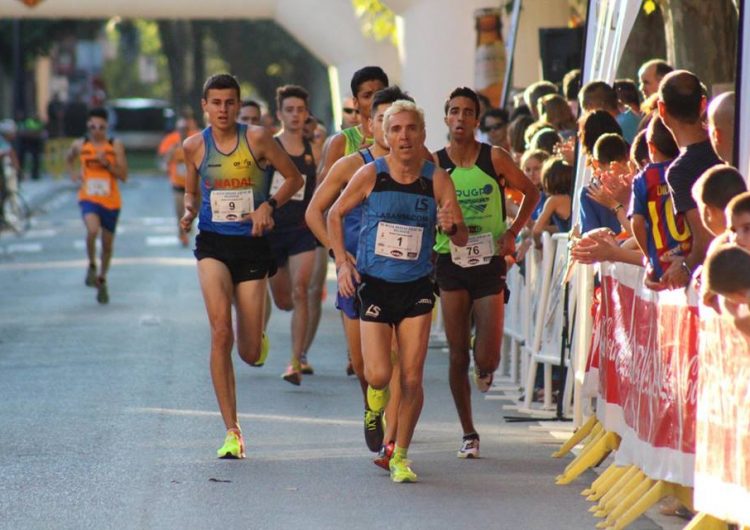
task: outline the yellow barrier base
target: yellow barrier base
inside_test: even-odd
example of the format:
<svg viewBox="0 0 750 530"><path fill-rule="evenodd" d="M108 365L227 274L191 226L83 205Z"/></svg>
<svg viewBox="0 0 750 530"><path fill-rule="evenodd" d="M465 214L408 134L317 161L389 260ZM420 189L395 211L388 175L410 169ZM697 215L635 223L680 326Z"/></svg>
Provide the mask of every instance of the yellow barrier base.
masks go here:
<svg viewBox="0 0 750 530"><path fill-rule="evenodd" d="M705 513L698 513L684 529L685 530L728 530L729 526L727 523ZM747 527L743 527L743 529Z"/></svg>
<svg viewBox="0 0 750 530"><path fill-rule="evenodd" d="M644 478L614 507L607 517L605 521L600 522L596 528L609 528L614 526L619 518L637 503L641 498L653 485L655 481L649 478L644 475Z"/></svg>
<svg viewBox="0 0 750 530"><path fill-rule="evenodd" d="M608 468L614 470L601 482L595 486L592 484L592 492L586 499L590 501L597 501L601 499L628 470L628 466L616 466L613 464Z"/></svg>
<svg viewBox="0 0 750 530"><path fill-rule="evenodd" d="M613 474L619 468L613 463L595 479L589 487L581 491L581 495L587 497L593 494L597 491L601 489L601 484L606 483Z"/></svg>
<svg viewBox="0 0 750 530"><path fill-rule="evenodd" d="M592 432L597 425L601 428L601 424L598 421L595 416L593 416L582 426L562 445L560 449L551 455L554 458L560 458L566 455L579 443L592 433Z"/></svg>
<svg viewBox="0 0 750 530"><path fill-rule="evenodd" d="M604 503L600 503L600 509L594 513L594 517L608 517L638 486L642 482L647 478L646 475L636 468L636 472L632 475L628 481L624 483L622 487L615 493Z"/></svg>
<svg viewBox="0 0 750 530"><path fill-rule="evenodd" d="M601 462L609 453L619 447L620 438L617 434L604 431L598 437L577 456L565 470L562 475L558 476L556 482L558 485L568 484L574 480L585 471Z"/></svg>
<svg viewBox="0 0 750 530"><path fill-rule="evenodd" d="M611 486L606 493L601 496L598 503L590 508L589 511L593 513L601 511L608 502L636 475L640 471L636 467L631 465L624 468L624 472L616 480Z"/></svg>
<svg viewBox="0 0 750 530"><path fill-rule="evenodd" d="M648 489L635 503L622 513L609 528L615 530L622 530L643 514L651 507L669 495L675 495L687 508L692 508L692 489L672 483L661 481L655 481ZM704 527L712 530L714 527Z"/></svg>

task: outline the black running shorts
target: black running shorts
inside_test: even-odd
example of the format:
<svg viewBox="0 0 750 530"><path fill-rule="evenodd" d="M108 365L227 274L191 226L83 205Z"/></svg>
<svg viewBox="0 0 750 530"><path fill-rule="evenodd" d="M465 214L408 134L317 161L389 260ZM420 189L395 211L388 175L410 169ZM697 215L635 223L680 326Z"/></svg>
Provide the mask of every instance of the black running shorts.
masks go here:
<svg viewBox="0 0 750 530"><path fill-rule="evenodd" d="M446 291L467 290L472 300L494 295L506 291L506 263L504 258L500 256L494 256L488 264L465 268L459 266L453 263L450 254L440 254L437 259L436 266L436 278L440 291Z"/></svg>
<svg viewBox="0 0 750 530"><path fill-rule="evenodd" d="M434 306L435 300L432 280L427 276L411 282L399 283L390 282L362 274L362 282L358 288L357 293L359 303L360 321L385 323L394 325L400 323L403 319L422 315L431 312Z"/></svg>
<svg viewBox="0 0 750 530"><path fill-rule="evenodd" d="M229 270L234 284L261 279L275 275L277 268L270 246L266 237L249 237L224 235L205 231L199 233L196 238L196 247L193 254L199 261L206 258L216 259L226 265Z"/></svg>

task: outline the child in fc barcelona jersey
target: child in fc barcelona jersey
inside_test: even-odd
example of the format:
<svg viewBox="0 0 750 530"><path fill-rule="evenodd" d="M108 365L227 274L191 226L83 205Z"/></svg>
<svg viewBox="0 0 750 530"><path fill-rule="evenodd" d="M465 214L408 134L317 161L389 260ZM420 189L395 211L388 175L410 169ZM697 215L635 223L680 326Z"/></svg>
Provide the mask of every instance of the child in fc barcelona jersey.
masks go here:
<svg viewBox="0 0 750 530"><path fill-rule="evenodd" d="M672 160L678 153L678 149L671 134L659 117L655 116L648 126L647 139L651 161L633 180L633 198L629 214L634 235L641 249L648 259L649 280L658 283L672 256L688 255L691 247L692 238L689 228L682 214L676 214L673 208L666 179L666 170Z"/></svg>

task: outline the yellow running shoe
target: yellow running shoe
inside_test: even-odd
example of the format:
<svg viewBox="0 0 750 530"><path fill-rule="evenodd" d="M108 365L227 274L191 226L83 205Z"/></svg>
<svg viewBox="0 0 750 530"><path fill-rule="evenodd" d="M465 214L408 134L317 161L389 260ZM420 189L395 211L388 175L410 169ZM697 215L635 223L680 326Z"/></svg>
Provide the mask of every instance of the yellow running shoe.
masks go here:
<svg viewBox="0 0 750 530"><path fill-rule="evenodd" d="M418 481L418 477L412 470L410 467L411 462L407 459L393 456L390 460L389 465L391 480L397 483L413 483Z"/></svg>
<svg viewBox="0 0 750 530"><path fill-rule="evenodd" d="M262 367L267 359L270 348L270 342L267 333L263 332L261 340L261 345L260 354L258 360L254 363L250 363L251 366L256 367Z"/></svg>
<svg viewBox="0 0 750 530"><path fill-rule="evenodd" d="M240 459L245 458L245 449L244 440L241 432L234 430L228 430L222 447L217 450L217 457L223 459Z"/></svg>
<svg viewBox="0 0 750 530"><path fill-rule="evenodd" d="M368 385L367 392L367 402L370 410L377 413L382 412L386 407L390 397L389 387L381 390L375 389Z"/></svg>

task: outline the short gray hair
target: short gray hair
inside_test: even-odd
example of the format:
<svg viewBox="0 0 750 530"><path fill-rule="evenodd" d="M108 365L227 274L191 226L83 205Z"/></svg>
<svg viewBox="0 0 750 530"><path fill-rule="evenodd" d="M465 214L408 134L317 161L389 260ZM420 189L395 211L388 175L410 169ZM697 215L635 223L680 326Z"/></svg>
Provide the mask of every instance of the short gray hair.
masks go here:
<svg viewBox="0 0 750 530"><path fill-rule="evenodd" d="M385 132L387 132L390 124L391 117L402 112L412 112L417 118L418 124L422 132L425 128L424 111L413 102L406 100L397 100L385 111L383 126Z"/></svg>

